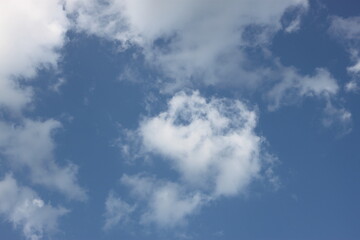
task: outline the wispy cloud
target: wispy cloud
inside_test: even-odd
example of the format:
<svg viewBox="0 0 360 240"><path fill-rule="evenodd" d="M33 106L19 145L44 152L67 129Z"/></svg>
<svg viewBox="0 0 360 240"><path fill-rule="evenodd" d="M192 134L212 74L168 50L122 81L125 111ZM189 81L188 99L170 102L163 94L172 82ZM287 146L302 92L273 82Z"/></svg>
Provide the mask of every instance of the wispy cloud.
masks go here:
<svg viewBox="0 0 360 240"><path fill-rule="evenodd" d="M8 222L12 223L15 228L21 228L22 231L25 237L30 240L38 240L57 231L57 226L58 218L68 213L68 210L62 207L54 207L51 205L45 203L34 191L29 188L20 186L18 184L11 174L7 174L0 182L0 213Z"/></svg>
<svg viewBox="0 0 360 240"><path fill-rule="evenodd" d="M0 142L1 152L9 162L10 165L15 169L19 169L26 168L29 172L31 181L36 184L40 184L47 187L58 191L64 194L71 199L84 200L86 199L86 193L78 184L76 179L77 167L71 164L62 168L55 162L54 152L55 144L53 138L52 139L54 131L60 127L60 123L54 120L40 121L36 121L25 119L23 123L17 126L12 125L4 122L0 122L0 133L1 131Z"/></svg>
<svg viewBox="0 0 360 240"><path fill-rule="evenodd" d="M123 200L119 197L112 191L111 191L108 196L105 203L105 213L104 215L105 219L105 223L103 228L104 230L108 230L122 222L126 222L129 218L129 215L134 211L136 207L130 205Z"/></svg>
<svg viewBox="0 0 360 240"><path fill-rule="evenodd" d="M345 89L348 92L357 92L359 87L360 71L360 17L354 17L344 18L335 16L331 18L331 24L329 30L330 34L331 34L344 43L349 53L349 56L353 64L347 68L348 73L353 79L346 84Z"/></svg>

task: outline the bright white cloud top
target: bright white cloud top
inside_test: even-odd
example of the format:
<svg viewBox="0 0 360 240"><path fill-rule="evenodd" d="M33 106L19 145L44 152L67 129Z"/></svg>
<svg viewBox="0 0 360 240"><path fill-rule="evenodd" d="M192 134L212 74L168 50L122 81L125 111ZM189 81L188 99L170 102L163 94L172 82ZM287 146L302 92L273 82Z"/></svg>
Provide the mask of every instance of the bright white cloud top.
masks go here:
<svg viewBox="0 0 360 240"><path fill-rule="evenodd" d="M205 204L222 196L234 196L244 193L253 180L274 176L264 174L271 166L273 159L265 150L263 145L264 139L255 133L255 129L257 121L257 114L244 103L238 100L215 98L208 100L196 92L188 93L180 92L170 99L166 110L153 117L146 118L142 121L138 130L134 133L140 140L132 135L131 141L142 142L144 155L160 155L179 175L177 183L170 180L160 180L155 177L139 175L132 176L124 175L120 181L130 189L134 198L146 203L141 216L141 223L153 222L160 226L172 227L180 224L184 224L187 216L197 211ZM121 207L119 214L124 211Z"/></svg>
<svg viewBox="0 0 360 240"><path fill-rule="evenodd" d="M59 55L59 51L65 40L65 36L69 23L60 1L52 0L31 0L27 1L16 0L12 1L0 1L0 35L2 36L0 42L0 105L15 111L21 110L25 105L30 103L33 95L31 88L23 86L17 81L20 78L30 79L35 77L38 69L56 66Z"/></svg>
<svg viewBox="0 0 360 240"><path fill-rule="evenodd" d="M262 139L254 133L257 119L255 112L248 109L243 102L212 98L209 102L197 92L188 95L184 93L176 94L169 102L167 111L143 121L139 130L142 137L144 146L147 151L159 154L168 160L186 182L209 189L212 195L233 195L243 190L259 172L261 168L261 145Z"/></svg>

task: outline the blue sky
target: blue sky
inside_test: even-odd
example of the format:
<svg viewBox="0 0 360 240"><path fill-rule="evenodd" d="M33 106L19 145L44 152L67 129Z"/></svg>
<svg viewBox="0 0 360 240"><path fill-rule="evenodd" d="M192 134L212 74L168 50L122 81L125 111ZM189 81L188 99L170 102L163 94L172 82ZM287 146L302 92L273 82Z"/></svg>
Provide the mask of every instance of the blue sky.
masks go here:
<svg viewBox="0 0 360 240"><path fill-rule="evenodd" d="M4 0L0 4L0 239L58 240L207 239L285 240L338 239L359 239L360 165L359 143L360 101L360 4L354 0L339 1L311 0L197 0L150 0Z"/></svg>

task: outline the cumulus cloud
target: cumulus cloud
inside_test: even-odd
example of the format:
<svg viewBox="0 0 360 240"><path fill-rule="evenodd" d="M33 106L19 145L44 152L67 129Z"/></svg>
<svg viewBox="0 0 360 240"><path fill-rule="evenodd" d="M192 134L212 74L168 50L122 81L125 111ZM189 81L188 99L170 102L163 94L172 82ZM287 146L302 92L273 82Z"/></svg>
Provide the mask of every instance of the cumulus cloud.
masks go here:
<svg viewBox="0 0 360 240"><path fill-rule="evenodd" d="M142 154L155 160L163 159L170 167L178 173L177 179L160 179L155 176L150 177L143 174L131 176L124 175L120 181L130 188L131 194L135 200L145 202L146 208L141 211L141 223L146 224L153 223L158 226L169 227L185 224L187 218L199 210L206 204L221 197L235 196L246 192L247 188L255 179L266 178L277 181L273 173L268 164L273 160L266 152L263 147L264 139L255 133L255 129L257 121L257 114L241 101L217 98L206 99L197 92L188 93L180 92L170 99L166 110L152 117L145 117L136 132L132 134L131 142L142 145ZM134 135L140 140L134 141Z"/></svg>
<svg viewBox="0 0 360 240"><path fill-rule="evenodd" d="M105 5L99 1L67 0L67 10L75 15L77 28L106 38L118 40L124 47L135 45L141 48L148 62L159 69L167 77L175 81L170 85L168 90L175 89L190 83L194 80L201 81L207 84L214 84L220 81L227 81L230 76L232 80L247 82L248 81L238 77L245 74L249 75L242 65L246 60L241 49L249 44L243 38L244 31L251 35L256 34L255 41L259 44L268 43L274 33L282 28L280 20L284 12L294 5L306 10L309 3L305 0L277 0L273 1L259 0L249 0L241 1L231 0L226 2L209 0L192 1L188 0L182 1L170 1L156 0L152 1L108 0Z"/></svg>
<svg viewBox="0 0 360 240"><path fill-rule="evenodd" d="M208 0L192 1L174 1L110 0L105 3L98 1L68 0L66 8L68 12L74 15L77 29L112 40L116 40L121 43L123 47L136 46L143 52L146 61L162 74L160 87L162 91L173 92L185 86L195 87L200 83L208 85L225 84L247 87L252 90L260 89L265 97L269 102L269 109L274 110L283 105L287 105L301 98L309 96L323 97L327 95L335 96L338 91L339 87L336 81L326 69L315 69L312 74L303 75L294 67L284 67L267 48L275 33L280 30L290 33L296 31L300 28L301 20L309 7L308 1L304 0L287 1L283 0L269 1L262 0L242 1L233 0L224 2ZM251 57L246 53L249 48L262 49L264 61L268 62L270 66L260 66L255 62L250 61ZM345 25L340 20L335 19L339 26ZM356 35L355 32L348 35ZM128 73L127 69L124 74Z"/></svg>
<svg viewBox="0 0 360 240"><path fill-rule="evenodd" d="M33 93L31 88L21 84L19 80L31 78L35 76L38 69L51 66L55 66L59 56L58 49L63 46L65 33L68 27L68 19L60 1L56 0L29 0L25 2L20 0L14 0L10 1L0 1L0 33L1 37L0 44L0 106L5 107L13 111L18 111L31 101Z"/></svg>
<svg viewBox="0 0 360 240"><path fill-rule="evenodd" d="M54 189L66 195L71 199L86 200L86 192L78 185L76 177L77 171L77 167L73 164L63 167L59 166L55 161L54 152L55 144L53 138L53 132L61 126L60 123L54 120L36 121L26 119L18 125L14 125L4 122L0 122L0 151L14 169L20 169L24 168L29 171L31 181L36 184L40 184L49 188Z"/></svg>
<svg viewBox="0 0 360 240"><path fill-rule="evenodd" d="M326 95L335 96L338 91L339 87L336 81L326 69L315 69L312 74L301 75L295 67L284 67L267 48L275 33L280 30L290 33L300 29L301 19L309 7L308 0L297 0L287 1L283 0L269 1L263 0L239 1L233 0L224 2L208 0L192 1L176 1L108 0L105 5L102 1L67 0L66 8L69 13L73 14L77 29L112 40L117 40L123 47L136 46L141 49L146 61L162 74L160 88L166 92L173 92L185 86L195 87L201 82L207 85L228 84L262 90L266 100L269 100L269 109L273 110L283 105L287 105L303 97L311 96L322 97ZM265 61L270 63L268 67L262 66L250 61L246 51L249 48L262 48ZM335 29L351 29L338 18L334 18ZM354 30L349 36L357 36ZM128 73L127 69L124 74Z"/></svg>
<svg viewBox="0 0 360 240"><path fill-rule="evenodd" d="M313 73L302 74L294 67L287 67L281 64L277 57L272 54L268 47L272 40L275 33L282 30L290 34L300 29L302 16L308 11L309 3L305 0L294 0L290 1L282 0L269 1L265 0L225 1L201 0L196 2L188 0L182 1L171 1L155 0L151 1L135 0L109 0L104 2L95 0L88 1L80 0L67 0L66 9L73 17L77 29L109 39L118 41L124 48L135 46L142 52L146 61L159 72L161 81L157 83L163 92L172 93L185 86L194 88L200 84L223 86L235 86L261 92L268 104L269 110L274 110L283 105L288 105L305 97L313 96L324 99L335 98L339 90L338 83L327 69L320 68L314 69ZM357 17L347 20L334 17L332 31L341 34L346 31L345 38L358 38L358 34L355 26L358 21ZM267 65L261 65L248 54L248 49L260 49L263 60ZM351 91L357 88L355 80L345 88ZM357 69L355 65L348 70L353 73ZM129 75L129 69L125 69L123 77Z"/></svg>
<svg viewBox="0 0 360 240"><path fill-rule="evenodd" d="M51 205L47 204L32 190L26 187L19 186L15 179L9 174L7 174L4 179L0 181L0 215L7 221L13 224L14 228L20 228L27 239L32 240L40 240L46 235L50 234L57 230L58 219L65 214L69 211L67 209L60 207L54 207Z"/></svg>
<svg viewBox="0 0 360 240"><path fill-rule="evenodd" d="M55 130L61 126L59 122L51 119L43 121L32 120L25 117L25 108L33 101L34 93L31 82L36 76L38 71L42 69L56 69L60 54L60 49L64 46L66 33L70 26L68 18L63 6L64 0L13 0L0 2L0 109L3 114L0 121L0 152L1 156L16 174L20 173L25 174L25 179L30 180L30 184L38 184L66 195L69 199L86 200L86 193L78 184L76 179L77 167L72 164L61 166L55 161L54 151L55 145L52 134ZM30 188L18 186L15 179L11 176L7 176L0 184L0 212L6 220L23 229L23 233L28 239L35 240L41 239L43 235L56 229L57 219L68 211L62 208L56 208L44 203ZM56 91L60 86L61 82L52 87ZM8 123L8 119L13 120L13 124Z"/></svg>
<svg viewBox="0 0 360 240"><path fill-rule="evenodd" d="M190 95L182 92L174 96L169 102L167 111L162 113L157 116L144 120L141 124L139 132L143 140L143 144L146 150L164 156L180 174L184 180L196 185L206 187L214 186L214 195L231 195L236 194L244 188L259 171L261 167L260 152L261 138L253 132L256 125L256 112L248 110L245 104L239 101L233 101L213 98L208 102L196 92Z"/></svg>

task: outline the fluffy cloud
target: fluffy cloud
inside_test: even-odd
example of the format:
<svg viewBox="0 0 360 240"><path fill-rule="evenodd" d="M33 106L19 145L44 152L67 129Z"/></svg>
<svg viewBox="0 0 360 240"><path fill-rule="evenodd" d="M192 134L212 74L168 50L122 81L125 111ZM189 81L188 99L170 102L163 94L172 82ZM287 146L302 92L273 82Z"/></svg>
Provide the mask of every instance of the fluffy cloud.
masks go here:
<svg viewBox="0 0 360 240"><path fill-rule="evenodd" d="M69 211L61 207L54 207L46 203L41 199L38 196L34 191L26 187L19 186L14 178L8 174L4 179L0 181L0 215L4 217L5 220L13 224L17 228L21 228L23 233L28 240L38 240L43 238L43 236L51 233L57 230L57 225L58 219Z"/></svg>
<svg viewBox="0 0 360 240"><path fill-rule="evenodd" d="M137 144L138 140L134 139L135 134L140 140L144 156L152 156L154 160L164 159L169 167L177 171L179 177L175 181L140 175L130 176L124 175L121 180L123 184L129 187L134 199L145 201L147 207L141 210L141 222L145 224L152 223L162 227L171 227L185 223L187 218L207 203L223 196L234 196L245 192L250 183L258 178L273 177L272 170L266 172L272 159L263 149L263 138L257 135L254 130L257 122L256 112L251 110L242 102L235 100L213 98L208 101L197 92L188 93L180 92L169 100L167 110L153 117L144 118L139 127L130 140Z"/></svg>
<svg viewBox="0 0 360 240"><path fill-rule="evenodd" d="M59 55L58 49L63 46L65 35L69 25L63 6L63 1L57 0L30 0L25 2L20 0L0 1L0 4L0 57L0 107L19 113L17 121L21 123L14 126L2 121L0 123L0 151L9 161L14 168L26 167L29 171L32 182L53 188L65 194L70 198L82 200L86 197L85 192L76 183L77 166L71 165L62 168L56 164L53 154L54 144L51 134L53 130L60 127L60 123L54 120L40 121L34 121L21 116L21 111L24 106L31 102L33 95L31 87L23 85L21 81L33 78L36 74L38 69L56 66Z"/></svg>
<svg viewBox="0 0 360 240"><path fill-rule="evenodd" d="M299 30L301 19L308 9L308 1L304 0L287 1L283 0L269 1L264 0L240 1L232 0L224 2L208 0L192 1L176 1L108 0L105 4L99 1L68 0L66 8L68 12L74 14L77 29L113 40L117 40L125 47L134 45L141 48L145 59L163 75L161 87L163 91L172 92L184 86L197 86L199 82L207 84L229 84L248 87L262 91L269 102L269 109L273 110L282 105L287 105L297 99L308 96L326 97L330 95L334 97L338 91L339 87L336 81L326 69L315 69L313 74L301 75L296 68L283 66L271 52L266 48L271 41L274 33L282 29L289 33ZM265 61L270 63L268 67L260 66L249 61L249 57L245 51L249 48L263 48ZM350 26L346 27L340 19L336 18L333 25L339 25L333 29L354 29ZM349 36L357 36L354 30Z"/></svg>
<svg viewBox="0 0 360 240"><path fill-rule="evenodd" d="M16 126L4 122L0 122L0 148L1 152L6 158L11 166L15 169L25 168L29 171L31 181L36 184L40 184L60 192L72 199L82 200L86 200L86 193L77 183L76 177L77 167L71 164L65 167L61 167L55 162L54 153L55 144L52 135L55 130L61 126L60 123L54 120L40 121L36 121L25 119L22 123Z"/></svg>
<svg viewBox="0 0 360 240"><path fill-rule="evenodd" d="M0 1L0 33L1 37L0 42L0 106L5 107L13 111L18 111L25 105L30 102L33 94L31 88L23 86L18 80L34 77L38 69L51 66L55 66L59 55L57 50L63 45L65 33L68 27L68 21L64 10L60 1L56 0L29 0L25 2L20 0L14 0L10 1Z"/></svg>
<svg viewBox="0 0 360 240"><path fill-rule="evenodd" d="M144 224L154 223L158 226L163 227L174 227L185 223L186 218L200 207L205 201L204 196L200 193L187 193L184 188L178 184L168 181L162 181L152 177L142 176L138 175L132 176L124 175L121 180L122 183L130 188L133 196L146 203L146 208L142 213L140 222Z"/></svg>
<svg viewBox="0 0 360 240"><path fill-rule="evenodd" d="M77 28L104 37L117 40L124 46L135 45L140 47L149 63L159 68L164 75L176 81L170 85L168 90L178 88L195 80L200 80L208 84L212 84L222 81L237 81L245 83L251 80L240 76L251 76L242 66L246 60L241 49L249 45L249 41L244 38L244 34L252 38L251 45L261 45L269 42L274 32L281 29L280 18L289 8L296 6L301 9L306 9L308 5L307 0L277 0L273 1L261 0L246 0L242 1L232 0L226 2L209 0L192 1L188 0L182 1L172 1L156 0L152 1L134 0L108 0L105 5L99 1L67 0L67 10L75 15Z"/></svg>
<svg viewBox="0 0 360 240"><path fill-rule="evenodd" d="M59 49L64 45L66 32L70 26L63 6L64 0L12 0L0 2L0 110L4 113L0 121L0 152L2 159L6 159L9 166L17 173L25 173L32 184L39 184L64 194L70 199L86 200L86 193L78 184L76 179L77 167L71 164L63 167L58 165L55 160L54 153L55 144L52 135L53 131L60 127L60 123L54 120L38 121L30 120L24 116L24 108L33 101L34 93L29 81L34 78L40 69L48 68L55 69L60 55ZM62 208L55 208L44 203L31 189L18 186L15 179L11 176L7 176L0 184L0 213L15 226L21 226L26 237L32 240L40 239L45 232L50 232L56 229L57 219L68 211ZM15 124L10 124L6 119L12 119Z"/></svg>
<svg viewBox="0 0 360 240"><path fill-rule="evenodd" d="M234 195L245 188L261 169L260 148L262 139L253 132L256 125L256 112L248 110L245 104L239 101L233 101L213 98L208 102L196 92L192 94L179 93L170 100L167 111L143 121L140 126L139 133L143 140L143 144L146 151L161 155L167 159L181 175L184 180L192 184L206 188L214 185L213 194L218 195Z"/></svg>
<svg viewBox="0 0 360 240"><path fill-rule="evenodd" d="M302 0L287 1L283 0L269 1L262 0L242 1L233 0L224 2L208 0L192 1L176 1L109 0L104 4L98 1L67 0L67 11L75 15L76 27L81 30L112 40L116 40L126 47L135 45L141 49L147 61L163 75L161 89L166 92L172 92L185 86L198 86L199 82L211 85L218 84L224 85L228 84L260 90L268 101L270 111L274 110L283 105L287 105L303 97L312 96L326 98L330 96L335 97L339 87L336 81L326 69L315 69L313 74L301 75L295 67L284 67L267 48L274 34L281 29L289 33L299 30L302 17L308 9L308 1ZM263 49L264 60L270 64L266 67L251 62L246 50L250 48ZM335 20L340 27L345 25L339 20ZM347 35L354 36L356 32ZM351 84L347 89L353 89Z"/></svg>
<svg viewBox="0 0 360 240"><path fill-rule="evenodd" d="M232 0L224 2L211 0L189 1L171 1L155 0L151 1L135 0L108 0L105 4L100 1L68 0L66 8L68 12L74 15L77 29L112 40L116 40L126 47L135 45L141 50L148 63L161 73L160 87L162 91L171 93L185 86L195 87L202 83L208 85L220 84L224 86L229 85L256 90L263 93L264 99L268 100L269 109L274 110L283 105L287 105L304 97L314 96L326 99L330 97L335 98L339 90L338 82L333 78L328 70L320 68L316 69L310 74L303 75L294 67L285 67L278 60L267 48L275 33L280 30L290 33L299 30L302 16L306 13L309 5L307 0L294 0L290 1L280 0L271 1L263 0L248 0L240 1ZM333 31L341 34L346 31L345 38L358 38L358 32L355 26L359 20L355 18L348 20L333 18ZM248 53L249 49L261 49L263 60L269 65L265 66L253 60ZM345 87L350 91L357 89L357 82L353 81ZM349 71L354 72L358 68L354 65ZM124 75L129 74L126 70Z"/></svg>

